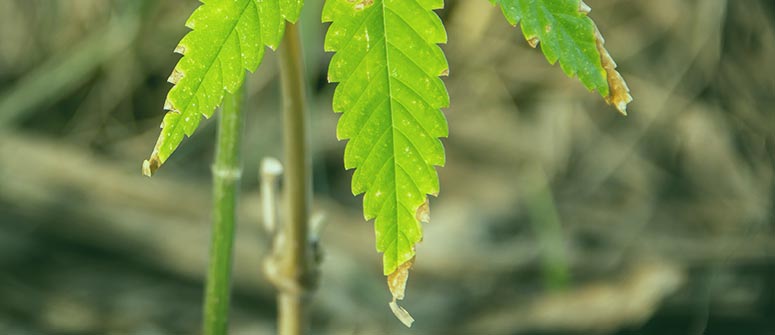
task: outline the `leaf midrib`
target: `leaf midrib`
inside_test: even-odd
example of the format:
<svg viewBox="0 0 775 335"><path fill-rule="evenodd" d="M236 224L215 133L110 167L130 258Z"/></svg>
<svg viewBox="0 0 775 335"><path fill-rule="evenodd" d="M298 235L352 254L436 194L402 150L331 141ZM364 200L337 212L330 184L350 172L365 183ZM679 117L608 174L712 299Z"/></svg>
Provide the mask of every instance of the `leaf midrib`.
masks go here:
<svg viewBox="0 0 775 335"><path fill-rule="evenodd" d="M391 65L390 61L389 40L386 13L388 9L385 0L381 1L382 18L384 38L383 40L386 60L386 68L385 66L388 88L389 110L392 130L390 140L392 145L393 177L393 194L395 222L394 247L395 251L394 256L395 258L394 263L398 263L399 247L399 235L401 231L399 227L400 221L399 212L399 202L397 188L397 172L398 166L396 154L396 143L395 138L396 126L395 114L393 110L393 103L392 76L390 75ZM396 267L401 264L395 264Z"/></svg>

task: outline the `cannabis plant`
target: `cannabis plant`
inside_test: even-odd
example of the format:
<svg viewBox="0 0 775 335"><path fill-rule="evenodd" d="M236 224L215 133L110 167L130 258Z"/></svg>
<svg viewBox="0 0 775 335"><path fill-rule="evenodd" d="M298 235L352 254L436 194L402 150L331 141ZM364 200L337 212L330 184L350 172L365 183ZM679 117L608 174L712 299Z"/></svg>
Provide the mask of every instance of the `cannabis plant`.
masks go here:
<svg viewBox="0 0 775 335"><path fill-rule="evenodd" d="M376 248L383 256L383 271L393 298L389 307L408 327L413 320L395 301L403 299L409 271L415 259L415 245L423 239L422 223L430 220L428 195L438 196L440 188L436 167L445 165L445 154L440 138L448 136L448 125L441 109L450 106L450 98L440 76L450 75L448 64L439 44L446 43L447 37L443 23L434 11L443 8L444 0L326 0L321 20L329 24L324 49L334 53L328 69L328 82L338 83L333 98L333 111L341 114L335 134L339 140L348 140L344 154L344 169L355 169L352 179L352 194L363 194L363 213L366 220L374 220ZM161 133L150 157L143 165L143 172L150 176L169 158L185 137L193 134L203 116L209 118L219 105L223 105L214 167L214 230L205 306L205 333L225 333L236 186L240 175L238 148L241 126L241 88L245 80L245 70L252 72L258 68L267 47L272 50L280 48L281 77L285 99L285 189L287 206L284 224L291 246L279 262L277 271L297 289L307 287L312 253L307 247L309 192L309 160L305 142L307 124L303 103L303 67L300 63L300 46L296 25L304 0L199 0L203 3L185 23L191 30L174 50L182 56L169 78L173 86L167 97ZM588 15L590 8L581 0L489 0L499 7L508 23L519 27L531 47L539 46L550 64L558 63L568 77L576 77L587 89L596 91L623 115L632 97L614 62L605 48L602 36ZM303 332L303 298L280 283L279 289L288 294L280 303L281 333ZM289 326L283 320L283 314L297 314Z"/></svg>

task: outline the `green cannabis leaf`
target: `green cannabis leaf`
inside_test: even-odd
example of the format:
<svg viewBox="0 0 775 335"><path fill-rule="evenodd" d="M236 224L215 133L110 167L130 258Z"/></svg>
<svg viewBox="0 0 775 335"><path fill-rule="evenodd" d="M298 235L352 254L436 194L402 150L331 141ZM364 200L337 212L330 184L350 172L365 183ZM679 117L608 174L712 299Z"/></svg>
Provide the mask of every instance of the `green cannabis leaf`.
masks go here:
<svg viewBox="0 0 775 335"><path fill-rule="evenodd" d="M204 4L197 8L187 21L186 26L192 30L180 42L174 51L183 55L167 81L175 85L168 94L164 107L168 112L161 123L162 130L150 158L143 163L143 173L149 176L163 164L179 145L185 136L191 136L198 126L202 116L210 118L223 99L225 90L233 94L243 83L246 70L255 71L262 60L265 45L275 50L283 34L286 20L293 22L298 19L303 0L199 0Z"/></svg>
<svg viewBox="0 0 775 335"><path fill-rule="evenodd" d="M427 194L438 195L439 181L434 166L442 166L445 161L444 149L439 138L448 136L447 122L440 109L449 105L449 96L439 76L448 74L448 65L443 53L437 44L446 42L446 33L440 19L432 10L443 8L443 0L327 0L322 15L323 22L332 22L325 39L325 51L336 51L330 63L328 78L330 82L339 82L334 94L333 110L342 114L337 127L337 138L349 140L344 153L345 169L356 168L352 182L353 194L364 194L364 218L375 219L376 249L383 254L383 272L387 275L394 298L402 299L406 277L415 255L414 245L422 239L421 221L427 221Z"/></svg>
<svg viewBox="0 0 775 335"><path fill-rule="evenodd" d="M489 0L501 7L502 11L508 22L514 25L520 24L522 32L531 46L535 47L540 43L542 52L552 65L558 61L562 69L569 76L576 76L588 90L597 90L608 103L614 105L621 113L626 115L626 106L632 99L627 86L620 74L615 70L616 65L603 44L604 42L594 23L587 15L591 9L582 1L578 0Z"/></svg>

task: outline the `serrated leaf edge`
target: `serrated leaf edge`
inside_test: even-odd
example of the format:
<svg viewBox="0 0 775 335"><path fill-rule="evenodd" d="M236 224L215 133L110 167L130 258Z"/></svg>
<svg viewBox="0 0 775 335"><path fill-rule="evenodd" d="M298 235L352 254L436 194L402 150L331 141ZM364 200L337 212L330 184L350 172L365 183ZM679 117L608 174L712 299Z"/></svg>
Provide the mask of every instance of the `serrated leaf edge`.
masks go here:
<svg viewBox="0 0 775 335"><path fill-rule="evenodd" d="M150 177L161 167L168 157L161 157L160 152L161 146L166 139L165 128L165 121L170 114L174 114L181 115L180 110L175 107L168 98L173 89L169 89L164 104L164 108L167 112L164 116L160 126L162 130L157 140L153 150L149 158L143 161L142 168L143 175ZM300 12L303 7L304 0L278 0L278 4L281 8L279 13L282 21L277 38L279 40L284 33L284 21L294 23L298 20ZM179 68L182 57L176 65L168 78L168 82L176 86L185 75ZM261 0L248 0L245 7L241 12L240 16L244 15L252 2L258 11L259 20L261 20L262 7ZM262 45L269 48L274 51L278 47L277 42L272 40L264 40L263 32L259 32L259 37ZM178 44L173 51L185 57L187 49L185 45ZM230 37L238 28L240 19L236 19L234 27L228 32ZM191 25L189 21L193 13L186 22L186 27L191 29L186 35L191 34L196 29ZM220 57L220 49L213 63L208 65L207 74L213 65ZM203 78L195 90L194 97L205 81ZM256 70L261 64L260 56L256 69L247 69L247 71L252 72ZM291 2L295 5L293 10L288 9ZM194 117L203 117L208 118L208 115L197 115ZM200 7L206 5L205 1L199 0L203 3ZM185 137L190 137L190 134L184 133ZM258 29L262 29L260 21ZM228 92L228 90L224 85L224 91ZM243 82L239 84L244 85L244 75ZM181 41L185 40L185 35ZM224 41L224 46L228 39ZM223 96L220 103L222 103Z"/></svg>
<svg viewBox="0 0 775 335"><path fill-rule="evenodd" d="M597 52L600 58L600 64L605 73L608 86L608 92L599 92L606 103L613 106L623 115L627 116L627 105L633 100L628 86L619 72L616 70L617 66L610 54L604 46L605 41L597 26L594 22L588 15L591 11L591 7L586 4L583 0L579 0L579 12L584 14L594 27L595 40ZM530 35L524 34L526 40L531 47L536 48L540 42L540 38L534 35ZM513 26L521 25L522 20L511 22L511 18L507 16L503 13ZM490 0L496 5L503 7L501 0ZM558 58L559 63L563 63L563 60Z"/></svg>

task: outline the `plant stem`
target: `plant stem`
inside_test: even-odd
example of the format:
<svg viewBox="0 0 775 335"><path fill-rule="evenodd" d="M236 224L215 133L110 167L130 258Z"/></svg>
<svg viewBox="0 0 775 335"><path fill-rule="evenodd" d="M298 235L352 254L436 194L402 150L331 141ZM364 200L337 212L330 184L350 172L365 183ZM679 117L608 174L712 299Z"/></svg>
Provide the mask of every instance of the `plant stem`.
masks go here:
<svg viewBox="0 0 775 335"><path fill-rule="evenodd" d="M285 243L277 247L285 248L280 251L281 258L278 270L283 278L292 282L286 287L296 287L292 290L280 288L278 298L278 327L280 335L292 335L303 334L307 327L305 302L314 281L315 270L309 240L309 223L311 195L311 161L308 149L308 119L305 109L305 91L304 72L299 31L296 24L287 23L279 54L280 70L283 95L283 135L285 168L284 179L285 213L282 227Z"/></svg>
<svg viewBox="0 0 775 335"><path fill-rule="evenodd" d="M215 159L212 167L213 181L213 222L209 265L206 282L204 309L203 334L208 335L219 335L226 334L228 329L228 317L230 296L233 246L235 227L235 216L241 173L240 150L243 121L242 102L245 90L241 88L233 94L226 93L219 118Z"/></svg>

